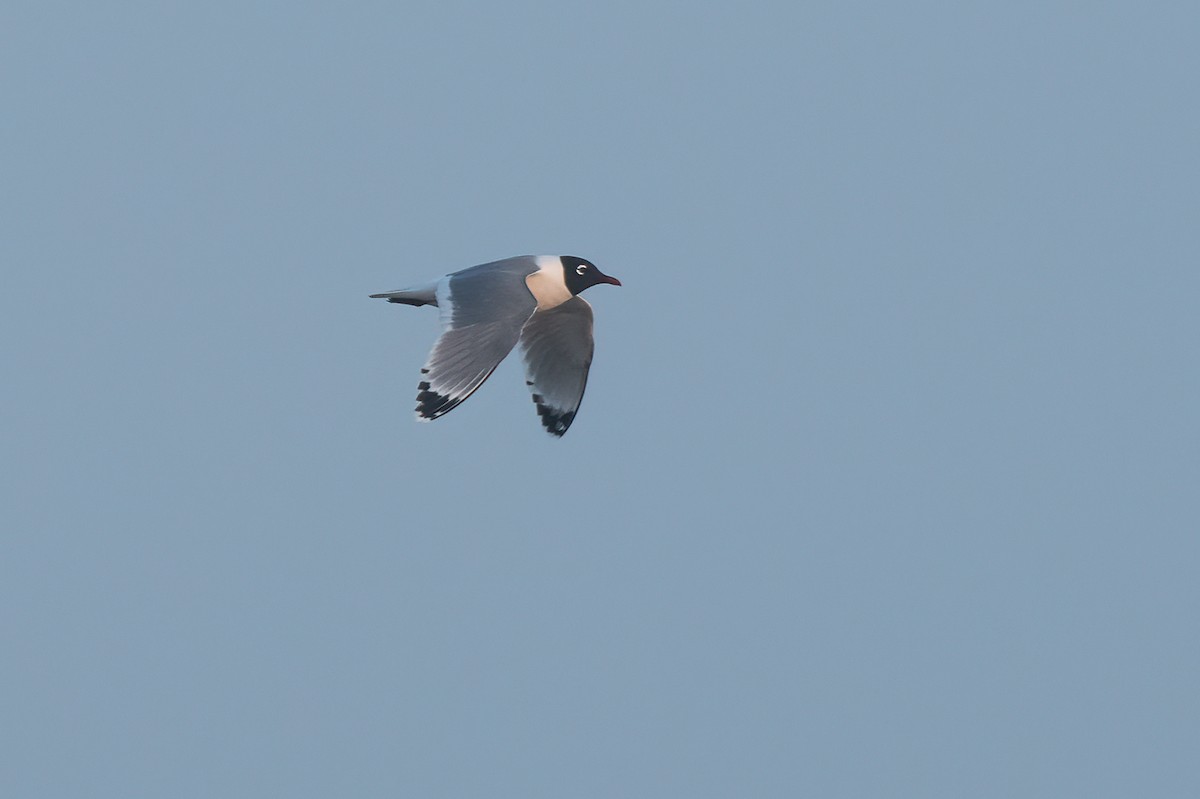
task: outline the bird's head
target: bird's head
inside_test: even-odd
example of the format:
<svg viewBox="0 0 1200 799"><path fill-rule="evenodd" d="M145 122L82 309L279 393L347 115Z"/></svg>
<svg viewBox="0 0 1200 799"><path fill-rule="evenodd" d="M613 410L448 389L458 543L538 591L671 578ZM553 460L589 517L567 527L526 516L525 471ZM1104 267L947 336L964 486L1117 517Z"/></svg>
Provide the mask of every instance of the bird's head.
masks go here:
<svg viewBox="0 0 1200 799"><path fill-rule="evenodd" d="M564 282L572 295L577 295L586 289L597 284L605 283L618 286L622 285L618 279L604 274L593 264L585 259L574 256L560 256L564 272Z"/></svg>

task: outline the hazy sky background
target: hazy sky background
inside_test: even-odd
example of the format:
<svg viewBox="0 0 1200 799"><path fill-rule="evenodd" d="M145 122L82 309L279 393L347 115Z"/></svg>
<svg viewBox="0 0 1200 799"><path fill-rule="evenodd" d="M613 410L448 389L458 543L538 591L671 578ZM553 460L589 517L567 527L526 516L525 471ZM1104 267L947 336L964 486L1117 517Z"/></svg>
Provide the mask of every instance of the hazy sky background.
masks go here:
<svg viewBox="0 0 1200 799"><path fill-rule="evenodd" d="M0 12L0 354L0 514L0 793L7 797L1107 797L1200 795L1200 377L1200 89L1200 14L1191 3L268 3L10 2ZM421 426L412 417L419 368L437 332L436 312L371 302L366 296L522 252L581 254L626 285L592 289L598 349L581 415L562 441L543 434L515 358L448 418Z"/></svg>

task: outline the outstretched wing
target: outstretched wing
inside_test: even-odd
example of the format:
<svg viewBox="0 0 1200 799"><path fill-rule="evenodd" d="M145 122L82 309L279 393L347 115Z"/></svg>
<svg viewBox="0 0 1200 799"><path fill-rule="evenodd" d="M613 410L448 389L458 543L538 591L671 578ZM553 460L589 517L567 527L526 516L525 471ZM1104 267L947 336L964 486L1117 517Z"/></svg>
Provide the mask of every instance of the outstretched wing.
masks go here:
<svg viewBox="0 0 1200 799"><path fill-rule="evenodd" d="M577 296L550 309L534 313L525 324L520 336L520 342L526 369L526 382L530 387L542 422L548 432L561 437L571 425L583 397L593 353L593 314L590 304Z"/></svg>
<svg viewBox="0 0 1200 799"><path fill-rule="evenodd" d="M523 326L536 309L536 301L525 283L526 276L538 268L531 258L514 258L470 268L444 278L437 286L436 296L444 331L434 346L422 371L423 379L419 384L416 411L418 418L428 420L438 418L456 407L481 386L518 341Z"/></svg>

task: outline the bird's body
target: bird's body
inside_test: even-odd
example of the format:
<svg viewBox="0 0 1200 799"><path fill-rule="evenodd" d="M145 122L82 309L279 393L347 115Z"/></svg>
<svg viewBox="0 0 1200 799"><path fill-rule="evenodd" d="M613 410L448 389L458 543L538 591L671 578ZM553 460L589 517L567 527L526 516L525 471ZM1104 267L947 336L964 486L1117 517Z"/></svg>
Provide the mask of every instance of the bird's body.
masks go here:
<svg viewBox="0 0 1200 799"><path fill-rule="evenodd" d="M402 304L438 306L443 330L421 372L416 412L419 419L432 420L450 411L476 391L514 347L520 344L526 369L526 379L546 431L561 437L572 423L584 393L593 350L591 306L577 294L597 283L620 285L619 281L600 272L591 262L572 256L519 256L463 269L429 284L371 296Z"/></svg>

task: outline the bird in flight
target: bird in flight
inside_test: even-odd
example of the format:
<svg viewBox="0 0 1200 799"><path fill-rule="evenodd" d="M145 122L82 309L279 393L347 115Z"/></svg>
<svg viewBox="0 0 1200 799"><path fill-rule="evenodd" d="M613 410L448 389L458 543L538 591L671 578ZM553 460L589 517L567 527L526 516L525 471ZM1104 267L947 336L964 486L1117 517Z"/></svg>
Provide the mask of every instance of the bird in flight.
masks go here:
<svg viewBox="0 0 1200 799"><path fill-rule="evenodd" d="M620 286L620 280L604 274L588 260L574 256L530 255L510 258L463 269L424 285L369 296L412 306L432 305L438 307L443 330L421 371L422 379L418 386L416 414L419 420L433 420L451 411L477 390L518 343L521 350L527 378L542 425L553 436L562 436L571 425L582 399L593 354L593 314L590 304L577 295L600 282Z"/></svg>

